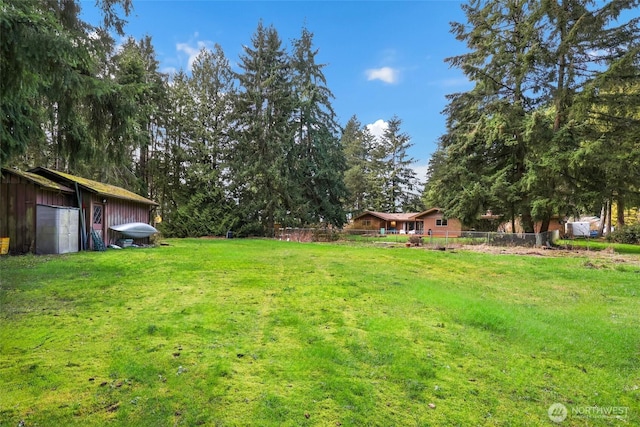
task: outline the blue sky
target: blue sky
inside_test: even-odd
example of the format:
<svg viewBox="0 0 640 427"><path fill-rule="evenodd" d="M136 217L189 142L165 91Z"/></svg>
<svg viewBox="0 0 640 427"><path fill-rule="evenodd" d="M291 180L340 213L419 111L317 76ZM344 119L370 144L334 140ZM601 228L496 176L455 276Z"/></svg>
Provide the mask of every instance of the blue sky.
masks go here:
<svg viewBox="0 0 640 427"><path fill-rule="evenodd" d="M449 68L444 59L464 52L466 47L449 32L451 21L465 22L460 1L188 1L134 0L134 10L125 29L128 34L138 39L151 35L162 72L173 72L180 69L189 70L190 61L202 47L209 48L218 43L234 67L243 51L242 46L248 44L261 18L265 26L273 25L288 48L292 39L299 38L303 25L313 32L318 62L326 64L324 72L334 96L333 105L342 126L355 114L363 125L371 124L374 132L387 120L396 115L403 121L402 130L409 135L414 145L409 154L416 159L415 167L422 180L431 153L435 150L438 138L445 130L445 119L441 112L446 105L445 94L471 89L460 70ZM83 19L96 24L99 16L92 0L82 0Z"/></svg>

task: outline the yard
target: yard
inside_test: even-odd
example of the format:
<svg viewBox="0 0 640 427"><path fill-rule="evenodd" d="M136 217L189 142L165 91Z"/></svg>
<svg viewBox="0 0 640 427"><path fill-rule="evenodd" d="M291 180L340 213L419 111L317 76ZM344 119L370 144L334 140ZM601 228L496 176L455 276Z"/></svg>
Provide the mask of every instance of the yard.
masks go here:
<svg viewBox="0 0 640 427"><path fill-rule="evenodd" d="M307 425L330 426L385 425L554 425L553 416L564 425L640 425L640 257L631 254L623 258L605 255L532 256L377 246L365 243L315 244L268 240L168 239L169 246L56 256L2 257L0 263L0 426L106 425L156 426L173 425Z"/></svg>

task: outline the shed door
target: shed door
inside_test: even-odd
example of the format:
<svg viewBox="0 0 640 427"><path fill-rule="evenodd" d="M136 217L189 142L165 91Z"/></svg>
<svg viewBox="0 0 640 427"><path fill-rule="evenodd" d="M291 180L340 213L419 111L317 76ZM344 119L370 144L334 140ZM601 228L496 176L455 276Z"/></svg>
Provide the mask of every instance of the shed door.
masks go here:
<svg viewBox="0 0 640 427"><path fill-rule="evenodd" d="M92 227L99 237L104 241L104 204L93 204Z"/></svg>

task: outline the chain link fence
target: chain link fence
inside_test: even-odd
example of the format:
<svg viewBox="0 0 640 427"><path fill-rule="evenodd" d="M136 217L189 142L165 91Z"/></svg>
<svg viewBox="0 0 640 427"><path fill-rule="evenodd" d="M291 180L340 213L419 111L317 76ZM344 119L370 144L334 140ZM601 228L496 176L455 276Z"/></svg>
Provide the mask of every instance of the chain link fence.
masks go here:
<svg viewBox="0 0 640 427"><path fill-rule="evenodd" d="M553 247L559 238L559 231L553 231L541 233L515 233L464 231L446 231L434 230L425 235L382 232L377 230L363 229L298 228L281 228L274 231L274 237L279 240L301 242L333 242L337 241L367 243L383 245L423 246L438 249L450 249L457 248L467 245L481 245L507 247Z"/></svg>

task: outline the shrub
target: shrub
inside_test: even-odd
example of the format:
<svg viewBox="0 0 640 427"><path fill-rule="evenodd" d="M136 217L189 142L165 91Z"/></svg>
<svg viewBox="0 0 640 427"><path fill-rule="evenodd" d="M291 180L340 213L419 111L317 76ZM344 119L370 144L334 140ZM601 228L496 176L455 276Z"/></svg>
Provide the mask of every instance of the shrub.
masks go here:
<svg viewBox="0 0 640 427"><path fill-rule="evenodd" d="M617 243L636 244L640 244L640 224L636 224L618 228L613 232L611 234L609 238L612 241Z"/></svg>
<svg viewBox="0 0 640 427"><path fill-rule="evenodd" d="M421 236L411 235L409 238L409 243L415 246L420 246L422 243L422 238Z"/></svg>

